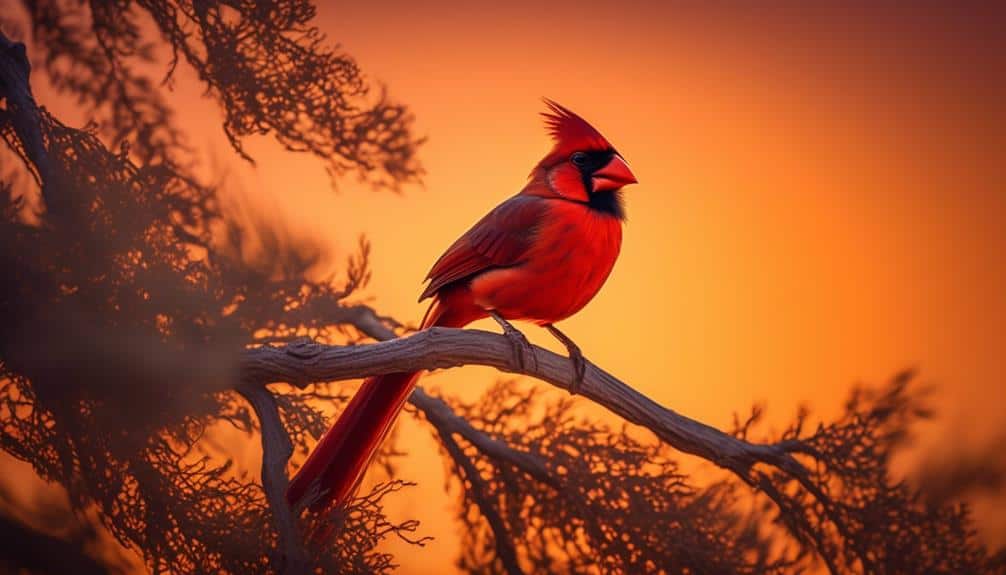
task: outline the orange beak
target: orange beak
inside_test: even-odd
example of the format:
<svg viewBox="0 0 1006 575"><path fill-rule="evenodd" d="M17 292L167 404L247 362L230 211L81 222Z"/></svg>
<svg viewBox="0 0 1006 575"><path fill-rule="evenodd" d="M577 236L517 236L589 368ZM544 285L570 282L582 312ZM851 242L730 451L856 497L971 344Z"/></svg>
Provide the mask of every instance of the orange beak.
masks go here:
<svg viewBox="0 0 1006 575"><path fill-rule="evenodd" d="M637 183L637 180L624 160L619 155L615 155L606 165L592 174L593 191L598 192L611 191L619 189L626 185Z"/></svg>

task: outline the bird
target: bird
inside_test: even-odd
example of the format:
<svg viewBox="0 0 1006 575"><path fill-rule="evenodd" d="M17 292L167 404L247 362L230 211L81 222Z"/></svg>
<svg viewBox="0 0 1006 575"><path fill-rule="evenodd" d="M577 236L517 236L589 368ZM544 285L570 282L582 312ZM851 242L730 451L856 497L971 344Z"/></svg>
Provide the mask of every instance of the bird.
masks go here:
<svg viewBox="0 0 1006 575"><path fill-rule="evenodd" d="M509 322L519 320L543 326L567 348L573 371L569 390L575 394L583 380L586 364L578 345L554 325L578 312L597 294L612 270L620 251L624 219L623 187L638 181L622 156L596 128L567 108L545 97L546 110L542 115L554 146L533 168L522 190L493 209L450 246L431 268L419 302L432 298L419 329L437 326L458 328L490 316L503 328L521 368L533 353L525 336ZM332 427L323 436L287 486L286 499L293 509L308 508L316 513L344 506L351 500L367 468L422 373L391 373L366 379Z"/></svg>

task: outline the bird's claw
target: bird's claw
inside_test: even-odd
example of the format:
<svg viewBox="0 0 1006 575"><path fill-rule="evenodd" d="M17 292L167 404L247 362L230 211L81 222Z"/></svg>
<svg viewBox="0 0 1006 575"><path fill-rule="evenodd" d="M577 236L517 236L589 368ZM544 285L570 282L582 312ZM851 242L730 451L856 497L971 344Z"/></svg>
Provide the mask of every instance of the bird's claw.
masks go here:
<svg viewBox="0 0 1006 575"><path fill-rule="evenodd" d="M537 359L532 346L523 333L517 329L501 316L494 312L489 315L502 327L505 336L510 342L516 363L521 371L525 370L529 366L537 367Z"/></svg>
<svg viewBox="0 0 1006 575"><path fill-rule="evenodd" d="M573 370L573 378L570 383L569 392L572 396L578 394L580 388L585 378L586 362L580 348L574 345L569 348L569 358L572 364Z"/></svg>
<svg viewBox="0 0 1006 575"><path fill-rule="evenodd" d="M553 325L549 324L545 326L552 335L562 343L567 349L573 372L573 376L568 388L570 395L577 395L585 378L586 365L586 361L579 347L567 336L561 331Z"/></svg>
<svg viewBox="0 0 1006 575"><path fill-rule="evenodd" d="M520 369L523 370L530 366L536 367L536 357L533 349L530 343L520 331L512 328L504 334L510 340L514 355Z"/></svg>

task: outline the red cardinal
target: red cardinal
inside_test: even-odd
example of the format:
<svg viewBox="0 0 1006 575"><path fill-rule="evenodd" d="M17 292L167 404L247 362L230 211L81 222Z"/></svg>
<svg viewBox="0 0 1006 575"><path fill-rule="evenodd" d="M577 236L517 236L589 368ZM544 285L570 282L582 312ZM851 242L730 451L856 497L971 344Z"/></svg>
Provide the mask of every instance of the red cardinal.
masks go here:
<svg viewBox="0 0 1006 575"><path fill-rule="evenodd" d="M599 132L579 116L559 104L546 100L549 111L543 114L555 146L535 167L524 190L497 206L451 246L434 265L420 299L434 298L421 326L461 327L490 315L502 325L521 361L528 342L505 320L527 320L546 327L570 352L575 374L571 392L582 379L584 364L578 347L552 324L575 314L594 297L610 273L620 250L623 218L621 187L637 181L622 157ZM291 505L309 505L314 511L344 504L352 495L367 466L420 376L420 372L383 375L367 379L333 427L328 431L291 482L286 495Z"/></svg>

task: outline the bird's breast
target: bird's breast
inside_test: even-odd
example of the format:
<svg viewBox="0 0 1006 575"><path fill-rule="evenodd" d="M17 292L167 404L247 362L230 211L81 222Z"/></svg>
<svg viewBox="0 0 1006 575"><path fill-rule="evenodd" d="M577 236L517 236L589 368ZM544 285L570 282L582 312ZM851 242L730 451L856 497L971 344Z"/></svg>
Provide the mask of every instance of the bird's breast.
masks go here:
<svg viewBox="0 0 1006 575"><path fill-rule="evenodd" d="M577 312L593 298L610 274L619 253L621 242L621 223L619 219L608 214L596 212L583 204L561 200L553 200L547 214L539 224L534 241L526 256L518 265L486 272L472 281L471 290L477 304L487 309L493 309L508 319L524 319L543 324L559 321Z"/></svg>

